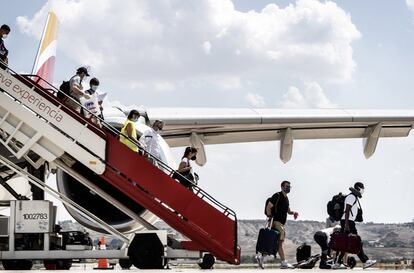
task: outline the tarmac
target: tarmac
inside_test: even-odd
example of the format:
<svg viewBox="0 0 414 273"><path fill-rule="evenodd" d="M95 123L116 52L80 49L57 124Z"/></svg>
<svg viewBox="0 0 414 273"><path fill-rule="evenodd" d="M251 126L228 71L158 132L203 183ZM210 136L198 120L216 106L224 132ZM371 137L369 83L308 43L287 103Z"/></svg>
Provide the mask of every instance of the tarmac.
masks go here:
<svg viewBox="0 0 414 273"><path fill-rule="evenodd" d="M199 269L186 269L176 268L160 270L141 270L134 268L127 270L123 270L119 268L112 270L100 270L88 269L74 268L69 271L74 272L95 272L93 273L104 272L122 273L131 272L143 272L147 271L152 273L161 272L159 273L174 272L187 273L204 272L209 271L207 272L227 273L232 271L236 271L239 273L247 273L270 272L286 272L286 269L267 269L262 270L256 269L242 269L244 268L222 269L203 270ZM390 269L380 269L372 268L363 270L362 268L354 268L352 271L356 271L374 273L386 273L406 271L414 271L411 269L404 269L400 270ZM289 271L304 272L310 271L314 273L318 273L337 272L338 270L324 270L317 268L308 270L304 269L287 269ZM58 270L30 270L29 272L39 272L60 273L66 271ZM3 270L0 272L13 272L15 273L20 271L7 271ZM351 272L350 268L345 270L339 270L340 271Z"/></svg>
<svg viewBox="0 0 414 273"><path fill-rule="evenodd" d="M351 273L352 271L368 273L386 273L406 271L414 271L411 269L397 269L391 268L385 269L375 268L371 268L363 270L361 267L356 267L352 269L336 270L326 270L316 267L313 269L280 269L276 267L270 267L263 270L251 265L229 266L227 268L221 268L227 265L217 264L218 269L205 270L199 269L196 265L184 266L170 266L170 269L158 270L139 270L133 266L128 270L122 270L117 264L113 270L94 270L93 268L97 264L74 264L70 270L71 272L92 272L96 273L101 272L123 273L132 272L145 272L145 271L153 273L159 272L160 273L171 273L175 272L184 273L200 273L204 272L217 273L228 273L237 271L237 273L282 272L306 272L310 271L314 273L345 272ZM38 272L59 273L66 272L63 270L53 270L37 269L35 265L32 270L25 272ZM0 273L5 272L11 272L15 273L19 271L9 271L1 270Z"/></svg>

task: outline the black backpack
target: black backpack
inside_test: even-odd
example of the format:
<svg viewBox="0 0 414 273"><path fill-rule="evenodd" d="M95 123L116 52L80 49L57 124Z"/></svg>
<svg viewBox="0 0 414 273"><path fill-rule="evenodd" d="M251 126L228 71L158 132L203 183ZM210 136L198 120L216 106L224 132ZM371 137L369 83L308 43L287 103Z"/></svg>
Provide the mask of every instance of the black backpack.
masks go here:
<svg viewBox="0 0 414 273"><path fill-rule="evenodd" d="M71 94L70 86L70 82L74 76L72 77L71 77L69 81L63 81L59 88L60 92L57 93L57 98L62 100L63 99L67 97L65 96L70 96Z"/></svg>
<svg viewBox="0 0 414 273"><path fill-rule="evenodd" d="M267 215L266 210L268 203L271 201L272 197L268 197L270 198L267 198L265 203L264 212L265 216L269 217L271 217ZM272 214L274 214L276 211L276 206L279 200L280 196L278 194L278 197L276 201L276 205L275 203L272 210Z"/></svg>
<svg viewBox="0 0 414 273"><path fill-rule="evenodd" d="M332 201L331 199L327 204L327 212L330 217L336 221L342 220L340 219L342 218L344 211L344 203L346 196L341 193L338 194L332 197Z"/></svg>
<svg viewBox="0 0 414 273"><path fill-rule="evenodd" d="M303 243L303 244L298 247L297 246L296 255L296 259L298 263L300 263L307 260L311 257L311 246L306 244L307 243Z"/></svg>
<svg viewBox="0 0 414 273"><path fill-rule="evenodd" d="M269 217L269 215L267 215L266 209L268 204L271 200L271 197L270 197L266 199L264 210L264 214Z"/></svg>
<svg viewBox="0 0 414 273"><path fill-rule="evenodd" d="M66 97L65 94L68 96L70 95L70 81L62 81L64 82L60 85L59 90L62 91L57 93L57 98L60 99L64 99Z"/></svg>

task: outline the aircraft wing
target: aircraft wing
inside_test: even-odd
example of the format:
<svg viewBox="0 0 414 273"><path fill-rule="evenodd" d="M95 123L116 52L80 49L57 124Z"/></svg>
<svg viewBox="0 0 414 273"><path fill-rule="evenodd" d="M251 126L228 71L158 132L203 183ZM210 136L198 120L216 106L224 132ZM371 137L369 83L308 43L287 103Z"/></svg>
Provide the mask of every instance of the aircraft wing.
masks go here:
<svg viewBox="0 0 414 273"><path fill-rule="evenodd" d="M209 144L235 143L277 140L281 141L280 157L283 162L287 162L291 156L294 139L325 139L348 138L364 138L364 153L367 158L374 154L379 137L407 137L414 123L414 110L356 110L334 109L308 109L304 110L294 109L267 109L195 108L146 108L147 114L151 121L162 119L166 123L162 135L171 147L185 146L190 145L202 149L199 162L202 166L205 162L204 145Z"/></svg>

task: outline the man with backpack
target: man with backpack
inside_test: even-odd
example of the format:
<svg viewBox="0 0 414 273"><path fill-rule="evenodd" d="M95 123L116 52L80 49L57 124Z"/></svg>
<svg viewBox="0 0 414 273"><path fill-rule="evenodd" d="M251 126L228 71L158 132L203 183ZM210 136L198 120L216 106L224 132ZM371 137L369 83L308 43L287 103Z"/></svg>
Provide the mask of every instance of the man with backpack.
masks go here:
<svg viewBox="0 0 414 273"><path fill-rule="evenodd" d="M344 203L346 195L343 195L341 192L333 196L331 200L327 203L327 209L328 217L326 220L326 228L333 227L340 224L339 223L340 219L341 219L344 212Z"/></svg>
<svg viewBox="0 0 414 273"><path fill-rule="evenodd" d="M342 217L340 222L341 226L341 232L349 233L353 234L358 235L356 227L356 222L363 222L362 209L359 200L362 196L364 192L364 185L360 182L356 182L353 187L349 187L351 193L347 195L344 201L344 213ZM376 262L376 260L370 260L364 252L361 244L361 249L358 255L359 258L363 264L363 269L373 266ZM343 268L342 260L345 254L346 253L341 252L336 262L331 268L336 269Z"/></svg>
<svg viewBox="0 0 414 273"><path fill-rule="evenodd" d="M279 240L279 245L278 252L281 259L281 269L293 268L292 264L289 264L285 257L284 249L285 231L285 224L287 219L287 215L293 215L295 220L298 216L297 212L291 210L290 207L289 200L287 196L291 189L291 183L288 181L283 181L281 184L281 191L276 193L270 198L268 200L265 211L267 216L272 220L273 219L272 229L274 229L278 231L280 235ZM257 258L259 265L263 265L263 256L258 256Z"/></svg>
<svg viewBox="0 0 414 273"><path fill-rule="evenodd" d="M83 91L82 80L90 75L86 67L81 67L77 69L76 75L71 78L68 82L63 82L60 88L61 91L73 99L67 99L65 102L66 105L74 110L79 113L81 112L80 100L82 97L86 99L90 99L90 96ZM61 95L58 94L58 98L61 98Z"/></svg>

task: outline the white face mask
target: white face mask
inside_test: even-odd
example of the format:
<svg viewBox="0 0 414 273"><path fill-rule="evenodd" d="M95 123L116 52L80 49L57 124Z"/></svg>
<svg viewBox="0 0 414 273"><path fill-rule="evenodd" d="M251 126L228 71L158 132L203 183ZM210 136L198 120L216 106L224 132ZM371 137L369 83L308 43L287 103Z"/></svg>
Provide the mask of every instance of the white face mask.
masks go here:
<svg viewBox="0 0 414 273"><path fill-rule="evenodd" d="M2 38L5 39L7 38L8 34L3 34Z"/></svg>
<svg viewBox="0 0 414 273"><path fill-rule="evenodd" d="M98 86L94 85L92 85L91 88L94 92L95 91L98 89Z"/></svg>
<svg viewBox="0 0 414 273"><path fill-rule="evenodd" d="M362 189L359 189L360 194L363 195L364 191L364 188L360 188Z"/></svg>

